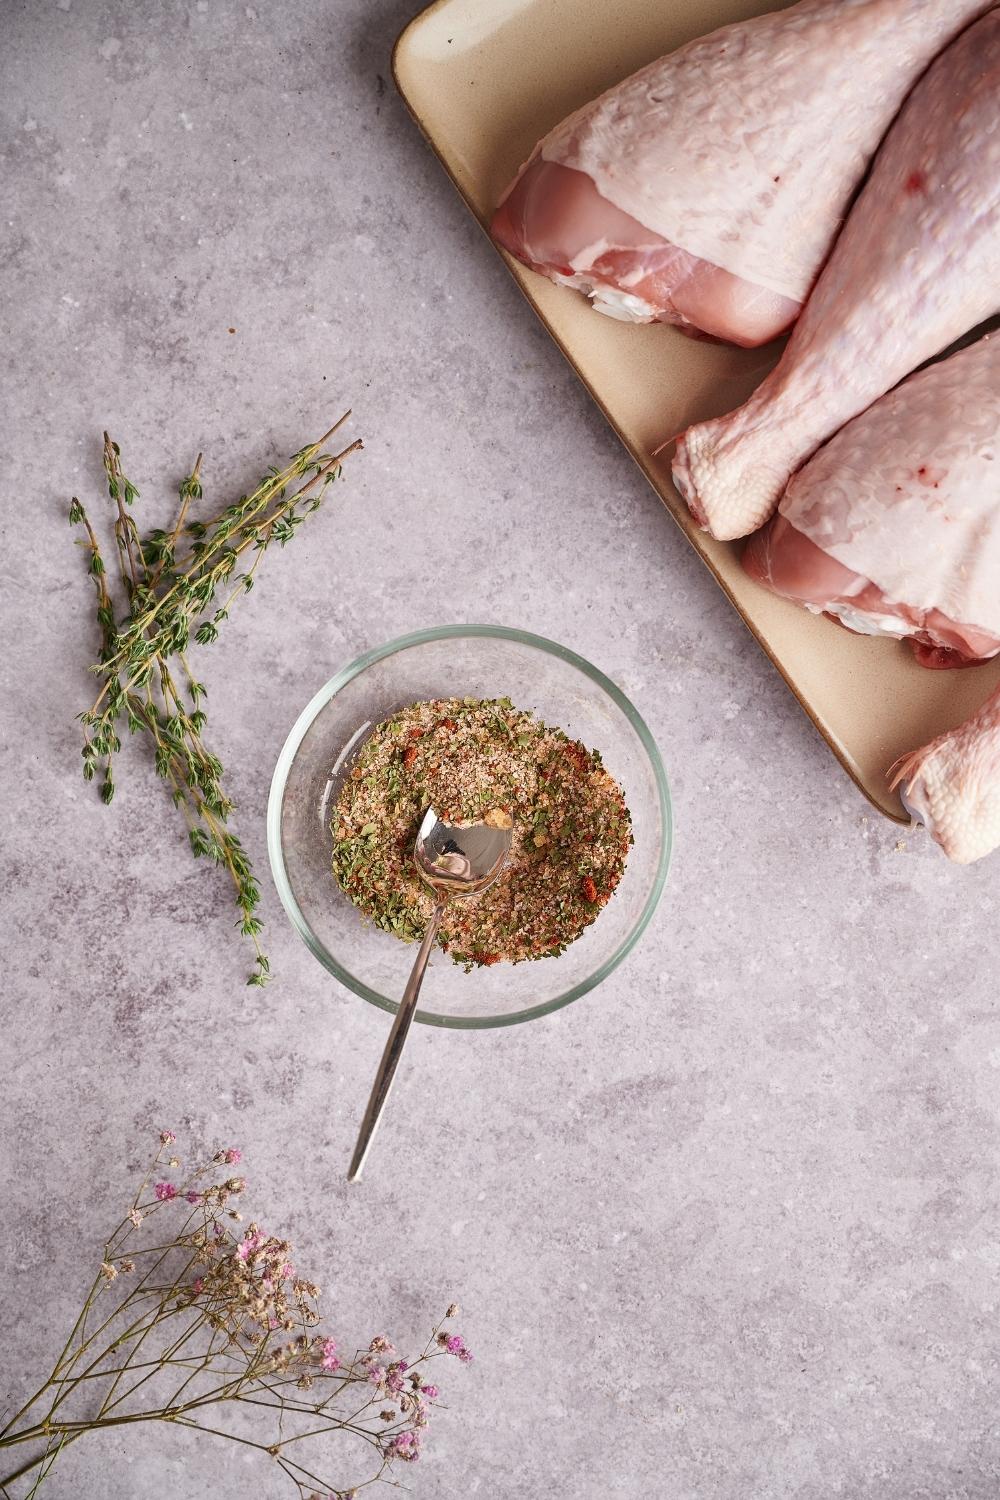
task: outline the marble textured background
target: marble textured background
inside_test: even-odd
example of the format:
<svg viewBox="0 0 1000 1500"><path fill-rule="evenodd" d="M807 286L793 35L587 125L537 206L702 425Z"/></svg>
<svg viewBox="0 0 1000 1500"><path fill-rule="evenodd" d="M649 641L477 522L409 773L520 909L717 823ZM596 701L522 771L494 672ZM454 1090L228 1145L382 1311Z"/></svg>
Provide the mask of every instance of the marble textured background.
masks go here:
<svg viewBox="0 0 1000 1500"><path fill-rule="evenodd" d="M3 703L3 1084L0 1090L4 1384L16 1398L72 1317L91 1257L153 1130L170 1124L185 1141L243 1145L258 1211L297 1241L347 1342L385 1325L409 1344L452 1296L479 1361L446 1381L452 1403L411 1483L421 1500L642 1497L670 1500L987 1500L1000 1486L997 1163L1000 1032L994 945L997 864L951 869L922 835L905 836L869 812L575 382L423 146L389 83L389 48L414 1L8 0L3 5ZM443 552L468 558L433 615L520 624L577 646L632 694L663 746L676 800L679 841L666 899L645 943L602 990L549 1020L491 1035L417 1032L368 1181L349 1191L342 1174L386 1021L326 978L286 925L266 871L263 817L270 772L287 727L317 685L360 650L428 621L427 588ZM100 505L100 429L118 435L151 519L199 447L212 493L231 491L319 430L349 401L368 447L330 513L266 568L250 608L204 659L217 741L241 807L239 828L261 871L275 986L248 992L223 880L194 865L138 747L111 811L80 781L77 728L94 643L89 592L64 514L73 491ZM45 1491L55 1500L279 1494L278 1478L224 1446L158 1432L88 1439L69 1452Z"/></svg>

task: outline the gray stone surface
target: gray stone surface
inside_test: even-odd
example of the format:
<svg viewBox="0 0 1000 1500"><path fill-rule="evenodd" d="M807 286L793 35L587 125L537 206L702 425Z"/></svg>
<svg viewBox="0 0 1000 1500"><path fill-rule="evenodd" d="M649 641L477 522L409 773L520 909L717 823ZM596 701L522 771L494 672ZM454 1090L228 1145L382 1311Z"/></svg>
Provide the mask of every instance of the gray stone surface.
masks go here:
<svg viewBox="0 0 1000 1500"><path fill-rule="evenodd" d="M8 0L3 8L4 264L3 750L4 1032L1 1106L4 1384L21 1393L71 1319L96 1248L153 1130L170 1124L191 1144L241 1143L259 1213L294 1238L347 1342L386 1326L408 1345L453 1295L479 1361L446 1380L451 1405L410 1483L423 1500L642 1497L670 1500L985 1500L998 1494L998 1013L993 941L997 865L951 869L923 836L906 836L868 810L604 425L471 222L392 92L388 54L408 1ZM664 748L676 801L679 842L666 898L645 942L603 989L548 1020L487 1035L417 1031L369 1180L349 1191L342 1174L386 1020L328 980L286 925L266 869L263 817L270 772L288 724L331 669L428 618L518 623L578 647L633 695ZM200 447L212 493L231 491L319 430L348 401L368 450L308 538L272 559L243 618L204 659L217 740L241 807L239 827L260 871L276 984L262 996L246 990L224 880L194 865L138 746L111 811L80 781L77 727L94 646L89 594L64 513L73 491L100 507L100 430L111 428L146 494L165 496ZM223 1446L160 1430L84 1440L49 1480L51 1500L280 1494L278 1478ZM443 552L473 560L430 609L424 584Z"/></svg>

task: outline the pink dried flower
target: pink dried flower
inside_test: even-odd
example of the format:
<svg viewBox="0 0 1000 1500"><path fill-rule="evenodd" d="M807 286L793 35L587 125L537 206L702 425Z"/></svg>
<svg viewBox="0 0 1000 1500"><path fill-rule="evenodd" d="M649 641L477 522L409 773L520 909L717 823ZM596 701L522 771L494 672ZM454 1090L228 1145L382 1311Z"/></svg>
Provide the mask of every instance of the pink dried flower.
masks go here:
<svg viewBox="0 0 1000 1500"><path fill-rule="evenodd" d="M398 1434L393 1440L389 1449L390 1455L401 1459L407 1462L416 1462L420 1456L418 1435L411 1431L405 1431Z"/></svg>
<svg viewBox="0 0 1000 1500"><path fill-rule="evenodd" d="M177 1181L151 1181L156 1166L165 1167L175 1133L163 1130L153 1163L122 1223L112 1236L97 1282L100 1287L137 1270L139 1238L128 1239L129 1230L139 1231L152 1208L176 1199L198 1208L198 1213L171 1215L178 1223L159 1237L173 1242L158 1249L185 1252L187 1271L156 1291L163 1301L156 1317L177 1314L189 1324L181 1342L200 1331L208 1343L202 1367L216 1374L214 1361L226 1363L218 1377L236 1390L251 1389L269 1373L305 1392L330 1375L330 1387L314 1410L321 1419L317 1432L352 1426L359 1416L343 1416L335 1409L339 1400L348 1412L358 1399L371 1418L380 1408L381 1424L370 1429L383 1465L414 1462L421 1456L425 1428L434 1415L438 1386L421 1384L426 1348L415 1368L400 1359L386 1334L376 1335L367 1351L339 1358L336 1339L319 1332L318 1286L293 1271L294 1246L251 1221L237 1230L228 1221L242 1218L231 1206L231 1195L245 1190L243 1177L222 1178L222 1164L236 1165L243 1155L234 1147L218 1152L213 1166L198 1162L177 1172ZM465 1362L473 1359L462 1338L438 1324L431 1336L434 1353L447 1351ZM129 1316L133 1302L144 1293L145 1277L137 1288L134 1276L105 1300L117 1304L112 1317ZM142 1319L103 1351L99 1359L141 1340ZM355 1489L312 1495L308 1500L358 1500ZM171 1346L150 1365L174 1363ZM234 1378L230 1366L233 1349L241 1362ZM75 1423L82 1432L96 1422ZM291 1402L293 1411L314 1409ZM121 1257L128 1246L137 1259ZM278 1455L280 1443L265 1451ZM358 1383L372 1386L360 1393Z"/></svg>
<svg viewBox="0 0 1000 1500"><path fill-rule="evenodd" d="M263 1241L263 1236L251 1226L246 1232L244 1239L238 1248L237 1255L241 1261L246 1262L253 1253L259 1248Z"/></svg>
<svg viewBox="0 0 1000 1500"><path fill-rule="evenodd" d="M437 1344L448 1353L456 1356L464 1363L472 1363L473 1355L467 1347L463 1338L457 1334L451 1334L439 1333L437 1337Z"/></svg>

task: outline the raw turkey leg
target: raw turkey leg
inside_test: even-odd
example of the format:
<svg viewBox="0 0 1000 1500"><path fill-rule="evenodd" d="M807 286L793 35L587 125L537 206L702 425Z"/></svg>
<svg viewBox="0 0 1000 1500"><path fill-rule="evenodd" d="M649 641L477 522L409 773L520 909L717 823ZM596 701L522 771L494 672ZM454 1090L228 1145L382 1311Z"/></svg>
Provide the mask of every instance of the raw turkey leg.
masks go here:
<svg viewBox="0 0 1000 1500"><path fill-rule="evenodd" d="M563 121L541 142L497 209L491 232L506 249L534 269L588 292L600 311L634 321L663 320L753 347L788 328L808 294L865 168L908 90L930 61L991 0L802 0L790 8L720 29L649 65Z"/></svg>
<svg viewBox="0 0 1000 1500"><path fill-rule="evenodd" d="M589 175L536 156L510 190L493 219L490 232L501 245L530 268L587 294L596 310L621 321L645 323L658 321L672 324L695 336L704 334L749 348L765 343L785 330L799 314L801 301L748 281L676 246L619 209L599 193Z"/></svg>
<svg viewBox="0 0 1000 1500"><path fill-rule="evenodd" d="M691 428L680 439L673 469L675 481L698 522L721 540L747 535L770 517L792 473L828 438L909 372L997 309L1000 299L1000 11L994 10L963 33L923 76L894 124L777 367L741 409Z"/></svg>
<svg viewBox="0 0 1000 1500"><path fill-rule="evenodd" d="M1000 847L1000 687L979 712L958 728L944 733L923 748L907 756L894 767L892 786L898 787L910 813L924 823L949 858L960 863L971 863Z"/></svg>
<svg viewBox="0 0 1000 1500"><path fill-rule="evenodd" d="M814 611L829 613L860 633L911 638L918 660L929 666L961 665L1000 653L1000 335L987 337L907 379L847 425L792 478L773 520L747 542L742 565L753 579Z"/></svg>

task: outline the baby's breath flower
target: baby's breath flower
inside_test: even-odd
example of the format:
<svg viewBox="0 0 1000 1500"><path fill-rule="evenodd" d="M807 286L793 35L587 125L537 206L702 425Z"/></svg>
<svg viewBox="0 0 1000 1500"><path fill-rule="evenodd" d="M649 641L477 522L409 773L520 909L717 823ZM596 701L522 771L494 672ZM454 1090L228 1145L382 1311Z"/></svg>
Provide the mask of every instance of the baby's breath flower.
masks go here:
<svg viewBox="0 0 1000 1500"><path fill-rule="evenodd" d="M438 1395L437 1386L422 1386L420 1369L436 1349L472 1359L459 1335L433 1336L414 1363L399 1357L385 1333L372 1338L368 1351L344 1363L332 1335L310 1332L319 1322L317 1284L293 1271L293 1245L251 1221L238 1239L217 1221L219 1197L246 1186L240 1178L213 1184L211 1164L195 1168L193 1179L206 1182L200 1193L182 1191L167 1181L153 1183L153 1196L164 1212L147 1238L135 1234L145 1220L136 1206L110 1238L77 1329L59 1360L59 1410L33 1425L32 1412L52 1390L51 1378L0 1437L0 1457L8 1443L37 1440L40 1464L53 1458L53 1436L69 1430L76 1436L109 1423L99 1408L94 1416L76 1400L78 1359L118 1380L149 1363L149 1374L135 1381L116 1402L114 1421L152 1421L175 1415L174 1407L157 1407L181 1380L186 1392L192 1366L214 1381L228 1402L246 1402L248 1414L272 1407L261 1446L312 1483L319 1464L312 1457L307 1468L293 1460L283 1422L311 1414L310 1441L348 1429L370 1439L380 1468L363 1483L386 1476L395 1461L411 1463L418 1459L428 1419L426 1404ZM88 1310L99 1291L107 1347L102 1350L86 1333ZM163 1333L159 1356L145 1339L151 1325ZM155 1377L164 1370L172 1381L159 1398ZM357 1489L325 1491L332 1500L347 1500ZM156 1272L128 1281L139 1264ZM126 1239L133 1255L119 1255ZM173 1199L184 1205L179 1212L168 1207ZM215 1168L230 1166L223 1153ZM185 1321L170 1325L175 1314Z"/></svg>
<svg viewBox="0 0 1000 1500"><path fill-rule="evenodd" d="M175 1133L169 1130L163 1130L160 1134L160 1140L161 1144L166 1145L172 1144L176 1141L176 1137Z"/></svg>
<svg viewBox="0 0 1000 1500"><path fill-rule="evenodd" d="M407 1462L415 1462L420 1456L420 1441L418 1433L407 1430L396 1435L391 1441L386 1451L390 1456L399 1458Z"/></svg>
<svg viewBox="0 0 1000 1500"><path fill-rule="evenodd" d="M451 1319L459 1315L460 1311L460 1307L456 1302L449 1305L446 1314L446 1318Z"/></svg>

